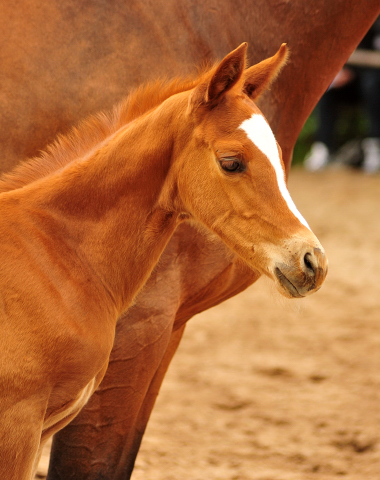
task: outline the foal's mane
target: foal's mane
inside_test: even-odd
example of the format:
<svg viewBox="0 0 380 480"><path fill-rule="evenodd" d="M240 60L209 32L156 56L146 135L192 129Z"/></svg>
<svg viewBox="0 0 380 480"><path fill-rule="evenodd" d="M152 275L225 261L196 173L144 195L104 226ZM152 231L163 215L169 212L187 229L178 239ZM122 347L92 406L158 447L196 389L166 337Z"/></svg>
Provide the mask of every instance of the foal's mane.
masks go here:
<svg viewBox="0 0 380 480"><path fill-rule="evenodd" d="M41 178L49 175L64 167L74 160L79 159L123 126L131 122L150 110L155 108L172 95L192 89L206 78L213 71L205 66L195 75L184 77L178 77L171 80L161 79L144 84L131 92L126 99L109 111L96 114L81 122L77 127L73 127L67 135L61 135L38 156L29 159L17 166L11 171L0 176L0 193L20 188Z"/></svg>

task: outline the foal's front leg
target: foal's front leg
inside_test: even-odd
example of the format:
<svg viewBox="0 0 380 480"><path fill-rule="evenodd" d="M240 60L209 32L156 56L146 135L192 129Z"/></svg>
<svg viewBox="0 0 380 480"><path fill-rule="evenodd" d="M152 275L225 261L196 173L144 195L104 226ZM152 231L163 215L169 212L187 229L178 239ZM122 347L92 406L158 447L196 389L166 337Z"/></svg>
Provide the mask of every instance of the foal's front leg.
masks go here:
<svg viewBox="0 0 380 480"><path fill-rule="evenodd" d="M32 480L38 464L40 443L45 406L39 402L36 402L34 398L28 398L20 399L20 400L9 408L8 407L4 413L0 407L0 430L2 433L0 439L0 478L3 480Z"/></svg>

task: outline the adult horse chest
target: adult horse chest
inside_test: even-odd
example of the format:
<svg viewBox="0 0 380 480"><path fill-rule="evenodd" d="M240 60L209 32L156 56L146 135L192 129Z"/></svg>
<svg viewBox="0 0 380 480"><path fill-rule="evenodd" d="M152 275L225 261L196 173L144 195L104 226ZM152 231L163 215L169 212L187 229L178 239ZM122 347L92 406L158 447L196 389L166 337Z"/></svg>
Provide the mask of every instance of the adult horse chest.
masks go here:
<svg viewBox="0 0 380 480"><path fill-rule="evenodd" d="M97 129L90 123L84 133L76 132L50 149L50 156L57 161L49 173L37 175L38 159L5 177L0 203L1 210L0 229L3 233L4 259L2 329L7 336L7 347L0 372L3 386L0 402L0 475L6 480L31 480L43 441L74 418L99 383L106 370L117 318L127 309L149 276L176 227L187 218L197 221L218 236L252 268L272 278L280 292L289 297L301 297L318 290L327 272L327 262L321 245L295 207L287 193L278 146L265 123L260 123L259 138L251 127L258 117L266 122L252 100L276 77L286 59L286 46L282 46L276 55L245 70L246 44L242 44L213 68L191 81L174 82L161 93L161 99L131 122L113 125L105 139L99 136L111 121L109 117L98 117ZM264 133L267 137L263 146L258 140Z"/></svg>

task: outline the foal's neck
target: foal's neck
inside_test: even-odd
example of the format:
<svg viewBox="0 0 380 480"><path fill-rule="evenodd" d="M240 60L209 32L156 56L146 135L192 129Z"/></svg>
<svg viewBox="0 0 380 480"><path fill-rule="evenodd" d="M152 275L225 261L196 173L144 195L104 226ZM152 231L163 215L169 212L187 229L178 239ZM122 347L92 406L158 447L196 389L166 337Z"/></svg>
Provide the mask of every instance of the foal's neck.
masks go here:
<svg viewBox="0 0 380 480"><path fill-rule="evenodd" d="M172 161L173 137L171 133L174 121L172 111L159 109L121 129L88 156L65 168L62 172L36 183L35 187L30 186L29 199L37 209L47 214L56 227L65 232L64 239L90 267L111 294L120 313L128 307L136 294L146 281L179 222L179 212L174 209L175 198L172 193L176 191L174 181L168 178Z"/></svg>

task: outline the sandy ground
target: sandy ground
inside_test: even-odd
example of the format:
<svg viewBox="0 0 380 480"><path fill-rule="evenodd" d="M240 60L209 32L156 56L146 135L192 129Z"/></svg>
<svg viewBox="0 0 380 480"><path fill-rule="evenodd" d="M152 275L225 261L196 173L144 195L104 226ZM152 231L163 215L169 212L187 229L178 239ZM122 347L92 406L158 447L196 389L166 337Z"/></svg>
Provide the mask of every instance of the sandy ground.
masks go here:
<svg viewBox="0 0 380 480"><path fill-rule="evenodd" d="M357 172L327 171L316 174L294 169L290 178L290 190L297 205L326 249L330 262L328 278L320 291L308 299L297 301L282 300L268 280L262 280L238 296L190 320L184 338L166 378L149 425L134 471L133 480L328 480L342 477L348 480L380 480L380 175L369 177ZM41 462L40 479L46 470L47 456Z"/></svg>

